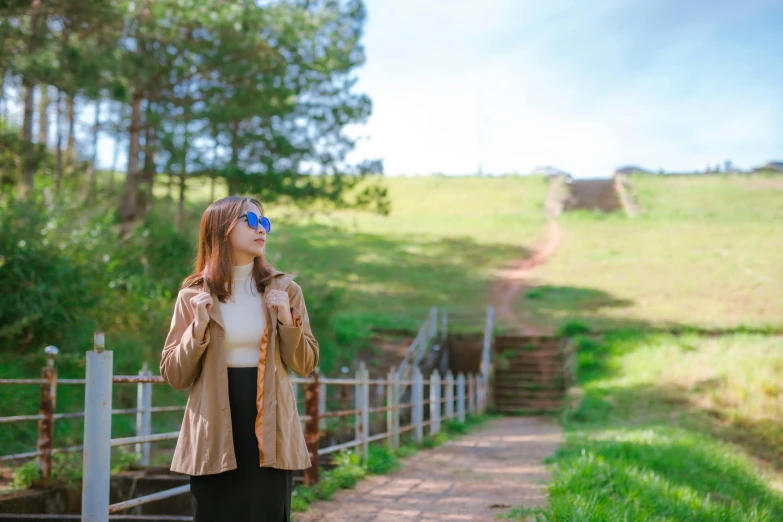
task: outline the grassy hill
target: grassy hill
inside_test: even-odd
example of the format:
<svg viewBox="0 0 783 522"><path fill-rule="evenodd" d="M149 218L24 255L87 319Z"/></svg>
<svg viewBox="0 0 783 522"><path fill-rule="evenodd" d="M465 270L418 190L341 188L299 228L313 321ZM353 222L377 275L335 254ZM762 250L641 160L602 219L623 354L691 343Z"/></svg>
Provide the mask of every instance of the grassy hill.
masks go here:
<svg viewBox="0 0 783 522"><path fill-rule="evenodd" d="M535 273L537 288L535 292L521 295L514 308L534 321L548 324L553 328L564 320L578 320L600 330L629 328L701 328L710 329L783 327L783 177L711 176L676 177L638 176L633 178L644 213L632 220L621 214L605 215L580 212L564 214L559 221L563 231L563 242L558 252Z"/></svg>

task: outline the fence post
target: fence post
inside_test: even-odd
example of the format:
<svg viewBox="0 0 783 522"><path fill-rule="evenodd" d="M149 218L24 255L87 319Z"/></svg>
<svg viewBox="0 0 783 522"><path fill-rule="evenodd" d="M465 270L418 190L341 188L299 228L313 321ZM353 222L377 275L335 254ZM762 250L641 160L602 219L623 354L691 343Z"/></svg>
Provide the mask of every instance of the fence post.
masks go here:
<svg viewBox="0 0 783 522"><path fill-rule="evenodd" d="M319 415L327 411L327 386L325 383L321 383L319 391ZM327 421L326 417L320 417L319 430L326 430L327 427L326 422Z"/></svg>
<svg viewBox="0 0 783 522"><path fill-rule="evenodd" d="M137 409L139 410L136 415L136 436L147 436L152 434L151 425L152 389L152 383L137 383ZM150 442L144 443L137 443L134 450L141 455L140 465L146 466L150 466ZM144 362L142 368L139 372L139 376L144 377L151 377L152 374L148 367L148 363Z"/></svg>
<svg viewBox="0 0 783 522"><path fill-rule="evenodd" d="M465 401L466 383L464 374L460 373L457 378L457 407L458 419L460 423L465 423Z"/></svg>
<svg viewBox="0 0 783 522"><path fill-rule="evenodd" d="M360 365L360 368L355 373L354 396L355 440L357 441L361 441L362 433L362 413L363 409L362 404L363 395L362 388L363 365Z"/></svg>
<svg viewBox="0 0 783 522"><path fill-rule="evenodd" d="M58 353L58 349L54 346L47 346L44 351L48 361L41 371L41 376L46 382L41 385L39 408L39 414L44 417L38 421L38 435L37 448L40 454L37 459L37 466L41 473L43 486L48 487L51 474L51 455L54 431L54 416L56 405L56 394L57 370L54 364L55 357Z"/></svg>
<svg viewBox="0 0 783 522"><path fill-rule="evenodd" d="M370 404L370 393L369 372L364 363L360 366L362 367L362 445L365 462L367 462L369 455L370 418L369 414Z"/></svg>
<svg viewBox="0 0 783 522"><path fill-rule="evenodd" d="M445 418L452 422L454 415L454 379L451 370L448 370L446 374L446 405Z"/></svg>
<svg viewBox="0 0 783 522"><path fill-rule="evenodd" d="M322 386L319 381L319 372L317 368L312 374L312 381L307 384L305 388L305 415L311 418L305 422L305 440L311 461L311 466L304 471L304 481L305 485L313 485L317 483L319 479L319 458L318 454L320 435L320 406L321 402L320 397Z"/></svg>
<svg viewBox="0 0 783 522"><path fill-rule="evenodd" d="M477 412L480 416L484 411L484 393L483 378L480 374L476 379L477 406Z"/></svg>
<svg viewBox="0 0 783 522"><path fill-rule="evenodd" d="M396 437L397 433L395 430L395 413L397 410L395 402L395 369L393 366L387 374L386 394L387 420L387 431L389 434L388 444L391 449L396 449L398 446L398 437Z"/></svg>
<svg viewBox="0 0 783 522"><path fill-rule="evenodd" d="M414 415L412 416L415 427L415 433L416 441L420 444L423 440L423 375L418 367L414 367L413 376L412 398Z"/></svg>
<svg viewBox="0 0 783 522"><path fill-rule="evenodd" d="M487 310L487 314L483 342L482 352L481 373L484 378L488 378L490 370L490 355L493 331L494 329L494 309L493 305L488 305Z"/></svg>
<svg viewBox="0 0 783 522"><path fill-rule="evenodd" d="M430 377L430 433L434 435L440 432L441 394L441 379L438 370L434 369Z"/></svg>
<svg viewBox="0 0 783 522"><path fill-rule="evenodd" d="M438 333L438 307L432 307L430 313L430 327L429 340L436 338Z"/></svg>
<svg viewBox="0 0 783 522"><path fill-rule="evenodd" d="M476 410L476 382L474 373L468 376L468 413L475 416Z"/></svg>
<svg viewBox="0 0 783 522"><path fill-rule="evenodd" d="M112 389L113 369L113 351L104 351L104 334L97 331L94 335L94 351L87 352L86 368L83 469L82 504L82 522L107 522L109 515L111 436Z"/></svg>

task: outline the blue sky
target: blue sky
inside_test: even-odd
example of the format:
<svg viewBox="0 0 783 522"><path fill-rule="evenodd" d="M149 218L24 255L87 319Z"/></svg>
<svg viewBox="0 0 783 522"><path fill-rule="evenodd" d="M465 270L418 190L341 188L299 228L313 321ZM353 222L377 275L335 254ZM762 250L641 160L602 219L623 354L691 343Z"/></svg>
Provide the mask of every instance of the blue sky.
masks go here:
<svg viewBox="0 0 783 522"><path fill-rule="evenodd" d="M655 170L692 171L729 159L745 169L783 155L783 70L779 58L783 45L783 2L767 0L566 0L562 1L492 0L367 0L368 16L365 38L367 64L358 73L357 89L370 95L375 106L369 124L354 131L362 138L353 158L383 158L387 174L474 174L481 163L486 173L528 172L539 165L554 165L580 177L609 175L618 165L635 164Z"/></svg>
<svg viewBox="0 0 783 522"><path fill-rule="evenodd" d="M350 160L383 159L386 174L474 174L480 167L488 174L527 173L537 166L554 166L580 177L605 177L619 166L634 164L653 170L694 171L729 160L741 168L751 168L772 159L783 160L783 0L366 0L368 15L364 41L368 63L357 71L356 91L368 94L373 101L373 114L367 124L349 129L360 141ZM114 142L104 135L99 145L100 168L111 167ZM93 118L91 105L82 110L78 131L84 144ZM118 168L125 169L127 153L124 145L118 157Z"/></svg>

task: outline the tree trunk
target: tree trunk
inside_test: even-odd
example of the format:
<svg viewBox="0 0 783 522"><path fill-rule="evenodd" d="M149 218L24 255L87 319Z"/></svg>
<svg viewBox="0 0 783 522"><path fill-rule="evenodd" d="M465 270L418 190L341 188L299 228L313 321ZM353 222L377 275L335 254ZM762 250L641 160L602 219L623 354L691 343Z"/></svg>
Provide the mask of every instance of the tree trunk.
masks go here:
<svg viewBox="0 0 783 522"><path fill-rule="evenodd" d="M180 233L184 231L185 213L185 204L186 182L189 139L190 109L189 100L187 100L184 112L184 127L182 149L182 155L180 163L179 198L177 220L177 229Z"/></svg>
<svg viewBox="0 0 783 522"><path fill-rule="evenodd" d="M24 114L21 134L23 153L23 174L24 188L26 192L32 191L34 180L34 159L35 151L32 142L32 126L34 102L34 86L30 85L25 85L24 90Z"/></svg>
<svg viewBox="0 0 783 522"><path fill-rule="evenodd" d="M178 203L177 226L177 231L181 233L184 229L185 213L185 205L186 183L186 173L183 165L179 178L179 199Z"/></svg>
<svg viewBox="0 0 783 522"><path fill-rule="evenodd" d="M48 110L50 102L48 92L48 85L41 85L39 86L41 93L41 100L39 106L39 124L38 143L45 147L48 142Z"/></svg>
<svg viewBox="0 0 783 522"><path fill-rule="evenodd" d="M119 212L120 222L120 231L121 237L125 238L130 234L136 218L135 213L137 206L137 189L139 173L138 172L140 145L141 115L141 104L142 100L140 94L135 94L131 103L131 118L129 132L129 149L127 175L122 198L120 202Z"/></svg>
<svg viewBox="0 0 783 522"><path fill-rule="evenodd" d="M23 174L24 192L28 193L32 191L34 182L34 150L32 146L32 119L34 107L34 82L29 78L23 78L24 92L24 114L21 132L23 151L22 174ZM38 40L41 0L33 0L30 25L30 33L28 43L28 52L30 56L34 56L37 50L37 46Z"/></svg>
<svg viewBox="0 0 783 522"><path fill-rule="evenodd" d="M98 149L98 144L100 124L100 113L101 101L100 98L96 101L95 108L95 117L93 129L92 150L92 157L88 169L88 186L87 203L91 204L94 200L96 192L96 168Z"/></svg>
<svg viewBox="0 0 783 522"><path fill-rule="evenodd" d="M55 193L59 195L63 174L62 149L62 105L61 101L62 93L58 88L56 102L56 117L55 121L56 129L56 161L55 184Z"/></svg>
<svg viewBox="0 0 783 522"><path fill-rule="evenodd" d="M68 136L67 149L67 159L68 165L74 165L76 158L74 129L75 127L75 106L74 95L70 95L67 99Z"/></svg>
<svg viewBox="0 0 783 522"><path fill-rule="evenodd" d="M153 203L152 196L156 172L155 159L156 151L155 153L156 142L155 129L149 125L151 118L148 117L145 132L144 163L138 187L137 202L138 207L137 214L140 218L145 217L151 211Z"/></svg>
<svg viewBox="0 0 783 522"><path fill-rule="evenodd" d="M238 176L239 150L239 139L238 135L239 129L239 122L235 120L232 124L232 138L231 147L232 151L230 164L232 168L231 167L228 179L228 185L229 195L236 195L240 193L241 189L241 182Z"/></svg>

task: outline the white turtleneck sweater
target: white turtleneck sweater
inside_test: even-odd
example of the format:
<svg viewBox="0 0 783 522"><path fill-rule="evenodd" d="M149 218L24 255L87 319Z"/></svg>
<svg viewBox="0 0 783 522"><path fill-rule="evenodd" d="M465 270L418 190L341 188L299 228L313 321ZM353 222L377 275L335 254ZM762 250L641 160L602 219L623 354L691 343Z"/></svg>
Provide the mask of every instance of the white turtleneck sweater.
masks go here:
<svg viewBox="0 0 783 522"><path fill-rule="evenodd" d="M218 304L225 324L225 341L227 367L256 367L259 361L260 353L260 344L264 333L265 325L261 298L256 289L251 274L253 262L246 265L234 266L232 297L227 302Z"/></svg>

